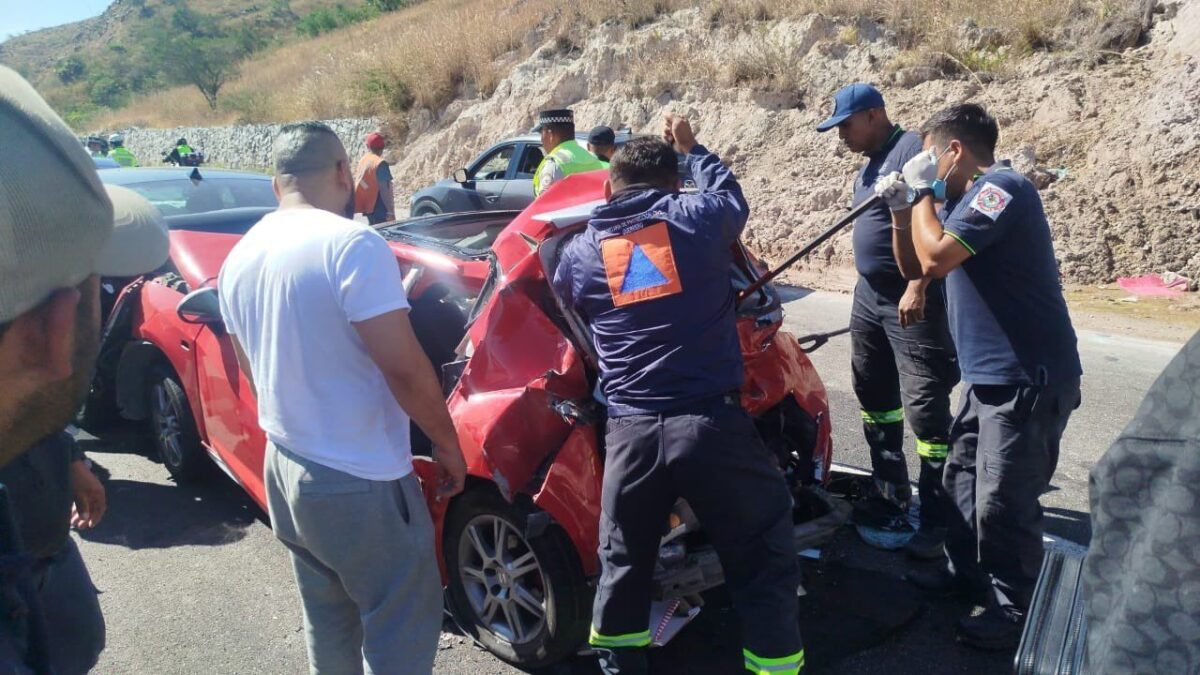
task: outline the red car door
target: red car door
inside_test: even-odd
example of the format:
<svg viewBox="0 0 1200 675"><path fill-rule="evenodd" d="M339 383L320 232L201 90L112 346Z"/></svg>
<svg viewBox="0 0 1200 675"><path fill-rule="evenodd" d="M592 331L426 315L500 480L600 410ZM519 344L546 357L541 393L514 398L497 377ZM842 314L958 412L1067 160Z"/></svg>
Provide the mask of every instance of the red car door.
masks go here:
<svg viewBox="0 0 1200 675"><path fill-rule="evenodd" d="M223 468L266 510L266 505L263 484L263 463L266 439L257 421L257 404L248 380L239 368L231 338L222 331L206 327L195 342L199 386L205 426L209 443L223 464Z"/></svg>

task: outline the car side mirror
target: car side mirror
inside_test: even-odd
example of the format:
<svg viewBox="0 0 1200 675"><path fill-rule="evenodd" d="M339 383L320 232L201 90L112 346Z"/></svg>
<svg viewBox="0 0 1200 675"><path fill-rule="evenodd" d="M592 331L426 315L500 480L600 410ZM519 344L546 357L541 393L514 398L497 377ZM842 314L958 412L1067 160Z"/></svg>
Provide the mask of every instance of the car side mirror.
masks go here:
<svg viewBox="0 0 1200 675"><path fill-rule="evenodd" d="M177 305L176 312L179 319L183 322L188 324L218 326L223 325L219 305L217 289L211 287L207 287L190 292Z"/></svg>
<svg viewBox="0 0 1200 675"><path fill-rule="evenodd" d="M464 168L460 168L453 174L453 178L457 183L462 184L469 182L470 178L466 169Z"/></svg>

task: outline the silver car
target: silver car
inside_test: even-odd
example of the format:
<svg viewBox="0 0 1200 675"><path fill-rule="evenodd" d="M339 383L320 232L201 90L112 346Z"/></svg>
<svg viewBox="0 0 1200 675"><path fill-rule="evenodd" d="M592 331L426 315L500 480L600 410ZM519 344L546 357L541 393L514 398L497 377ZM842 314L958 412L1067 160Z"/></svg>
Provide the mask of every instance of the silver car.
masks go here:
<svg viewBox="0 0 1200 675"><path fill-rule="evenodd" d="M534 200L533 176L544 155L538 134L528 134L507 139L494 145L479 155L466 167L455 172L453 178L446 178L413 194L410 210L412 217L454 212L510 210L521 211ZM627 129L616 132L616 144L620 145L633 137ZM576 140L586 148L587 133L576 133Z"/></svg>

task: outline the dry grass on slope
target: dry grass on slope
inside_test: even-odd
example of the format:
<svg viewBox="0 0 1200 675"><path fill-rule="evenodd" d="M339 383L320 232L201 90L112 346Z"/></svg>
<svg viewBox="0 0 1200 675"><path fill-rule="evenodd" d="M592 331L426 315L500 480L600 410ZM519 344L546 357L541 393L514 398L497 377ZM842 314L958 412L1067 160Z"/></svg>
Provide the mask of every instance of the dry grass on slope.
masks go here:
<svg viewBox="0 0 1200 675"><path fill-rule="evenodd" d="M302 40L261 55L244 64L241 75L222 92L219 111L211 113L195 89L178 88L139 98L128 107L100 116L96 128L114 128L131 125L157 127L374 115L400 116L414 109L439 110L457 97L488 97L517 61L550 41L565 55L596 25L613 20L632 26L641 26L668 12L698 6L713 29L749 31L763 22L815 12L844 17L866 16L880 21L897 35L901 48L942 50L952 44L968 19L994 36L994 45L1022 51L1070 45L1069 29L1124 11L1129 3L1116 0L1009 0L1003 3L981 3L971 0L714 0L692 3L679 0L593 0L556 5L538 0L428 0L407 9L312 39ZM766 84L786 87L786 81L773 80L780 67L772 62L772 51L765 48L737 62L725 64L725 80L731 84Z"/></svg>

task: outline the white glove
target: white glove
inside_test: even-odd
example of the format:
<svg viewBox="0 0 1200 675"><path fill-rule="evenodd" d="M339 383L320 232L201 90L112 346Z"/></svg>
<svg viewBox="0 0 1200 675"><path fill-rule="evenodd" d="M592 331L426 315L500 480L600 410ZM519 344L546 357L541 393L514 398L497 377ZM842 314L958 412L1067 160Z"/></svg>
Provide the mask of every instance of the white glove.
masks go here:
<svg viewBox="0 0 1200 675"><path fill-rule="evenodd" d="M915 190L932 187L933 182L937 179L938 170L937 166L938 156L935 148L931 148L916 155L905 164L902 170L905 182Z"/></svg>
<svg viewBox="0 0 1200 675"><path fill-rule="evenodd" d="M908 201L908 186L899 172L893 172L885 176L878 178L874 186L874 192L876 196L884 200L890 210L894 212L908 209L912 206Z"/></svg>

